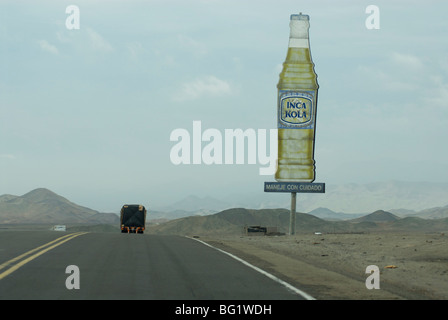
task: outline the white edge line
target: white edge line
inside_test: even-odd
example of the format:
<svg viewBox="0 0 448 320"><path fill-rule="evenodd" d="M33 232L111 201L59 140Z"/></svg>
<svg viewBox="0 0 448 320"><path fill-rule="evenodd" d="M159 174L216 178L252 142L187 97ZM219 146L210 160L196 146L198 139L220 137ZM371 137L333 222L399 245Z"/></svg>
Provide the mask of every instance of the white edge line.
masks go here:
<svg viewBox="0 0 448 320"><path fill-rule="evenodd" d="M203 241L196 238L188 237L187 235L187 238L198 241L199 242L209 247L219 251L227 255L249 267L255 270L273 280L279 283L284 286L288 289L297 294L301 296L307 300L316 300L315 298L301 290L288 283L269 273L259 268L240 258L232 254L221 249L215 247Z"/></svg>

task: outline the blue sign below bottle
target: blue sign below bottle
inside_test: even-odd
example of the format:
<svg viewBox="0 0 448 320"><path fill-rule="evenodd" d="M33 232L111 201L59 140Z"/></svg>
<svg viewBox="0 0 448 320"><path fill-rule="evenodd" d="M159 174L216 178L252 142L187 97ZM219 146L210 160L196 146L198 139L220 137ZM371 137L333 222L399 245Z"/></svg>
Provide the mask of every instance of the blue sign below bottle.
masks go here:
<svg viewBox="0 0 448 320"><path fill-rule="evenodd" d="M264 187L264 192L278 192L299 193L325 193L325 183L313 183L291 182L265 182Z"/></svg>

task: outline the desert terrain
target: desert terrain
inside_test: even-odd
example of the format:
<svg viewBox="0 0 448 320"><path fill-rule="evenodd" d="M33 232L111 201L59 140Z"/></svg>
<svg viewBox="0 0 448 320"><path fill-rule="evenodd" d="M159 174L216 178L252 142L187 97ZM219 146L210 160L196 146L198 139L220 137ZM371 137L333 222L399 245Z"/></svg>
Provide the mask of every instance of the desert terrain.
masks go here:
<svg viewBox="0 0 448 320"><path fill-rule="evenodd" d="M323 209L312 212L315 214L296 213L296 235L288 236L290 213L287 209L260 209L230 208L214 214L198 214L159 222L155 220L147 221L146 234L166 234L193 237L236 255L294 285L317 299L426 299L443 300L448 299L448 205L400 216L381 210L364 215L349 216ZM7 195L0 196L0 228L11 230L50 230L54 224L65 223L69 232L83 231L94 232L119 232L119 218L117 214L99 212L76 204L48 189L40 188L21 196ZM366 267L376 265L380 271L380 289L366 289ZM273 227L277 232L266 235L255 235L244 231L249 226ZM149 217L154 218L150 210Z"/></svg>
<svg viewBox="0 0 448 320"><path fill-rule="evenodd" d="M377 299L381 300L412 299L448 299L448 235L441 233L421 233L411 232L403 233L377 232L379 233L339 234L297 234L293 236L232 236L200 237L201 240L233 254L257 266L298 287L318 299ZM368 265L377 265L380 271L380 289L367 289L365 283L368 276L365 272Z"/></svg>
<svg viewBox="0 0 448 320"><path fill-rule="evenodd" d="M344 221L331 221L318 218L310 214L296 213L296 235L288 236L289 210L281 209L254 210L239 208L234 208L212 215L181 218L152 226L146 231L157 234L175 234L194 237L233 254L265 270L290 283L318 299L385 299L389 300L402 299L448 299L448 218L426 219L413 216L399 217L387 211L379 210L364 216ZM377 266L380 271L380 289L366 289L366 268L372 265ZM266 236L262 232L244 232L247 226L275 227L276 232Z"/></svg>

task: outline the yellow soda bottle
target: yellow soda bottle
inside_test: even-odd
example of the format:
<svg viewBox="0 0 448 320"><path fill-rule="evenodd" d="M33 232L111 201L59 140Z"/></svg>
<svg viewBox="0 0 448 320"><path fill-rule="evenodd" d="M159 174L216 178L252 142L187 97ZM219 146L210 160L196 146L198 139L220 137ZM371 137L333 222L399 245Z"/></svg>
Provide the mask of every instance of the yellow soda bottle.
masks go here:
<svg viewBox="0 0 448 320"><path fill-rule="evenodd" d="M290 15L290 35L287 56L279 77L278 88L277 120L278 126L278 160L275 180L280 181L311 182L315 180L314 144L315 136L318 83L311 56L309 42L309 16L301 14Z"/></svg>

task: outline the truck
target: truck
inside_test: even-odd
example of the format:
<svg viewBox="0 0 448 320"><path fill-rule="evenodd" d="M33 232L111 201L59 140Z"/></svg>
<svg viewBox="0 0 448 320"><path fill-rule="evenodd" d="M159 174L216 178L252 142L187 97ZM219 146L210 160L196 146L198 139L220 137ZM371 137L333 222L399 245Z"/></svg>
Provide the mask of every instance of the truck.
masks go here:
<svg viewBox="0 0 448 320"><path fill-rule="evenodd" d="M143 234L145 229L146 214L147 212L146 208L142 205L136 204L126 204L121 208L120 215L120 227L122 233L136 233Z"/></svg>

